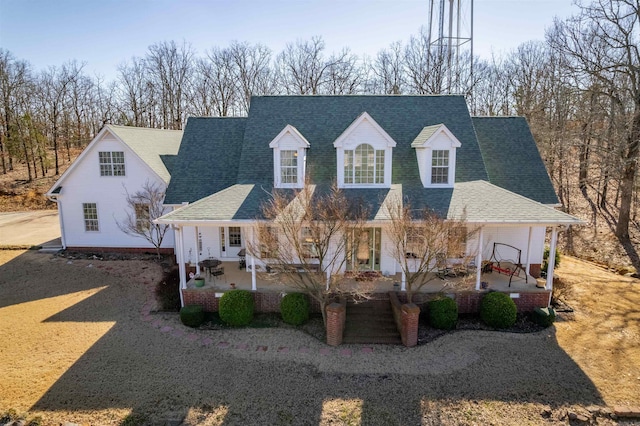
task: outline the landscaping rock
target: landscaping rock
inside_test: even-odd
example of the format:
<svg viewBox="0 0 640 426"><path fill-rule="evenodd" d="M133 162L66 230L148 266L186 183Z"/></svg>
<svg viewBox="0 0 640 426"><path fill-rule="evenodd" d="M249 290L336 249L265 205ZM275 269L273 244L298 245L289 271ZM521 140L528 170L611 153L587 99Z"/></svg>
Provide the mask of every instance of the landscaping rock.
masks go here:
<svg viewBox="0 0 640 426"><path fill-rule="evenodd" d="M542 409L541 414L541 416L545 418L549 418L552 416L553 412L551 408L552 407L546 406Z"/></svg>
<svg viewBox="0 0 640 426"><path fill-rule="evenodd" d="M629 418L640 418L640 406L615 406L613 410L616 416L620 417Z"/></svg>

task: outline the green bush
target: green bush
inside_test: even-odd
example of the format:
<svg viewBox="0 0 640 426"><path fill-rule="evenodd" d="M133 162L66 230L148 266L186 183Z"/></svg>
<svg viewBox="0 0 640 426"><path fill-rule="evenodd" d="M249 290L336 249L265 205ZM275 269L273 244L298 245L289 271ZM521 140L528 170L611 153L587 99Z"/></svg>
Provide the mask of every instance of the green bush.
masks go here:
<svg viewBox="0 0 640 426"><path fill-rule="evenodd" d="M173 269L164 273L163 277L157 284L155 290L156 299L161 310L172 311L178 311L181 305L180 298L179 273L178 268Z"/></svg>
<svg viewBox="0 0 640 426"><path fill-rule="evenodd" d="M535 308L533 315L533 321L542 326L547 327L551 326L554 322L556 317L555 312L553 308Z"/></svg>
<svg viewBox="0 0 640 426"><path fill-rule="evenodd" d="M225 292L221 298L219 304L219 315L222 320L229 325L234 326L245 326L252 322L254 311L254 301L252 293L248 291L239 289Z"/></svg>
<svg viewBox="0 0 640 426"><path fill-rule="evenodd" d="M185 325L193 328L198 327L203 323L204 319L204 313L203 306L199 305L190 305L184 307L180 309L180 316L181 322Z"/></svg>
<svg viewBox="0 0 640 426"><path fill-rule="evenodd" d="M284 322L294 325L300 325L304 323L309 319L310 309L310 305L307 296L302 293L289 293L283 298L280 305L280 311Z"/></svg>
<svg viewBox="0 0 640 426"><path fill-rule="evenodd" d="M457 323L458 317L458 307L455 301L448 297L440 297L428 302L429 324L434 328L447 330L454 329Z"/></svg>
<svg viewBox="0 0 640 426"><path fill-rule="evenodd" d="M548 262L550 251L550 247L545 247L545 249L543 255L543 263L541 269L542 272L546 273L548 268ZM561 258L560 253L556 247L555 256L555 260L554 267L557 268L560 264Z"/></svg>
<svg viewBox="0 0 640 426"><path fill-rule="evenodd" d="M483 322L495 328L507 328L512 326L516 322L517 308L513 300L506 293L490 292L482 298L480 306L480 316Z"/></svg>

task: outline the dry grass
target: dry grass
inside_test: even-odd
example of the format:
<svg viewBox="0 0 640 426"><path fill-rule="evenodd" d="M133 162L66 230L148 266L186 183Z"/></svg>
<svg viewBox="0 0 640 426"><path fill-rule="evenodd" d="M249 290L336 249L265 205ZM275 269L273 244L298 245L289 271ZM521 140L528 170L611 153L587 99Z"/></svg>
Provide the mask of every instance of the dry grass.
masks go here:
<svg viewBox="0 0 640 426"><path fill-rule="evenodd" d="M337 349L329 355L320 354L323 344L293 330L189 330L181 328L172 314L156 314L152 317L172 326L179 336L164 333L142 318L140 309L150 295L144 284L160 279L158 264L139 261L111 261L67 260L33 252L0 251L0 414L11 408L31 418L41 416L47 426L68 422L105 425L163 424L164 419L184 419L185 425L258 424L380 425L397 424L454 425L568 424L565 411L593 404L601 406L636 402L640 392L639 281L620 277L574 259L564 258L559 274L575 287L569 303L577 310L572 320L557 322L555 329L524 335L482 331L465 331L448 335L416 348L376 347L372 354L360 355L358 346L345 347L354 353L343 357ZM207 347L183 337L191 334L212 339L271 346L268 352ZM274 351L283 335L311 349L309 354L299 355L293 342L289 354ZM540 415L547 405L553 411L549 419ZM612 420L599 416L598 424L614 424Z"/></svg>

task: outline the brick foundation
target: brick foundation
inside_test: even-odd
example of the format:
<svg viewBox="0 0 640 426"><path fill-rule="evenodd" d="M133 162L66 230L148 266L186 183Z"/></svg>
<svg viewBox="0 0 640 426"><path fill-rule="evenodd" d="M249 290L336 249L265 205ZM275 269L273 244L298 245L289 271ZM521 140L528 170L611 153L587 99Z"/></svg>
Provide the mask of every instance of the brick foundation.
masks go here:
<svg viewBox="0 0 640 426"><path fill-rule="evenodd" d="M182 290L183 297L185 305L203 305L205 312L218 312L219 298L215 298L216 290L205 288L188 288ZM257 313L280 313L280 304L283 297L283 293L261 292L252 292L254 296L254 311ZM311 313L321 313L320 304L314 298L309 298ZM217 292L220 296L223 293L217 290Z"/></svg>
<svg viewBox="0 0 640 426"><path fill-rule="evenodd" d="M149 254L156 254L156 248L142 248L120 247L83 247L67 246L65 250L70 251L97 253L126 253ZM161 248L160 251L161 254L173 254L174 252L173 248Z"/></svg>
<svg viewBox="0 0 640 426"><path fill-rule="evenodd" d="M550 291L541 290L541 291L521 293L513 292L520 296L512 299L516 305L519 312L532 312L537 307L548 307ZM452 298L457 302L459 313L463 314L479 312L480 306L480 301L486 292L479 292L472 291L468 292L460 292L454 293ZM438 293L418 293L413 295L413 302L419 306L423 306L430 300L436 297ZM397 292L397 298L402 304L407 302L406 293L402 292ZM509 292L503 292L507 294L512 294Z"/></svg>
<svg viewBox="0 0 640 426"><path fill-rule="evenodd" d="M529 273L532 277L537 278L539 278L541 275L541 264L530 264L529 267Z"/></svg>

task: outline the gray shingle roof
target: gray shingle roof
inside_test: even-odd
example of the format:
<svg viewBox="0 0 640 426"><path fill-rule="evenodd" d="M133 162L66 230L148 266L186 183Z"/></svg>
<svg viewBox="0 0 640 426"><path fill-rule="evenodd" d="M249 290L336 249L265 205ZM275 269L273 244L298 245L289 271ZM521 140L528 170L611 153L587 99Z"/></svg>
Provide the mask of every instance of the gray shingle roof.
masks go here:
<svg viewBox="0 0 640 426"><path fill-rule="evenodd" d="M362 203L369 211L369 220L384 220L389 218L384 205L385 200L395 197L401 200L411 200L411 209L430 209L449 219L465 219L468 223L487 224L508 223L533 225L538 224L581 224L579 219L545 205L498 187L486 181L458 182L452 188L426 188L414 186L392 185L391 189L347 189L343 190L348 200L353 203ZM269 191L257 185L247 184L238 184L167 214L162 219L167 222L190 222L209 221L254 220L261 218L260 205L269 199L270 195ZM293 194L294 190L282 190Z"/></svg>
<svg viewBox="0 0 640 426"><path fill-rule="evenodd" d="M253 98L248 118L189 118L180 150L171 167L175 172L167 190L166 204L193 203L166 216L170 220L252 220L260 217L260 205L268 198L273 186L273 152L268 144L288 125L294 126L310 144L307 154L307 173L312 182L324 188L336 178L336 157L333 143L353 121L366 111L398 143L393 150L392 189L349 189L344 191L350 201L358 201L369 208L371 220L385 219L380 207L384 199L395 193L401 193L404 200L411 200L413 208L427 208L447 217L466 206L467 220L476 222L555 223L570 223L574 218L540 204L557 204L557 198L526 121L522 118L471 118L463 96L265 96ZM424 188L421 184L415 150L411 144L418 138L431 136L441 125L445 125L462 144L456 154L456 176L454 188Z"/></svg>
<svg viewBox="0 0 640 426"><path fill-rule="evenodd" d="M247 118L206 118L190 117L186 124L180 149L172 167L175 172L167 189L165 200L165 204L180 204L184 202L192 202L220 191L236 183L243 136ZM251 163L245 164L246 167L252 167Z"/></svg>
<svg viewBox="0 0 640 426"><path fill-rule="evenodd" d="M422 129L422 130L416 137L413 141L411 145L413 147L422 147L427 140L439 129L441 128L442 124L438 124L436 125L428 126Z"/></svg>
<svg viewBox="0 0 640 426"><path fill-rule="evenodd" d="M111 125L105 126L129 147L161 178L168 184L171 177L170 173L161 158L164 155L176 155L179 149L183 133L182 131L144 128L127 126Z"/></svg>
<svg viewBox="0 0 640 426"><path fill-rule="evenodd" d="M473 117L473 121L490 182L496 185L544 204L558 204L558 199L550 179L525 118L521 117Z"/></svg>
<svg viewBox="0 0 640 426"><path fill-rule="evenodd" d="M333 143L356 118L366 111L398 144L393 150L392 183L420 182L416 153L410 144L425 127L444 123L463 145L457 151L457 161L465 166L456 168L456 182L482 179L486 180L487 176L469 112L463 96L264 96L252 98L240 162L245 166L240 168L237 183L259 183L266 185L273 185L273 156L269 144L287 124L294 126L311 143L307 155L307 171L313 183L329 183L336 177L336 158Z"/></svg>

